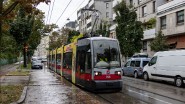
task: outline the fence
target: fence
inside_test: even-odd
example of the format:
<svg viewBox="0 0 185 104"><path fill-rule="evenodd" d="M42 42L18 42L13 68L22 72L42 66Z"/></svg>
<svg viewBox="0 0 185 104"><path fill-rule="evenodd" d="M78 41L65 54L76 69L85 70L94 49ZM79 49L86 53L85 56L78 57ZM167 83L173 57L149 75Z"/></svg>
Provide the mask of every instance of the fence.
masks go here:
<svg viewBox="0 0 185 104"><path fill-rule="evenodd" d="M17 62L17 59L13 58L15 59L10 58L12 59L0 59L0 66L1 66L14 63Z"/></svg>

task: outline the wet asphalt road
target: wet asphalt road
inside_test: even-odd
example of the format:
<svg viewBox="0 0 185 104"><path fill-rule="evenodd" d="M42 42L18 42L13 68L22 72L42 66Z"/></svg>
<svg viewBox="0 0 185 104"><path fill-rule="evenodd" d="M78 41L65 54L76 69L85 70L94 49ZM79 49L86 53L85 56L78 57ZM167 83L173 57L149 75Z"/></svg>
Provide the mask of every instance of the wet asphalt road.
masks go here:
<svg viewBox="0 0 185 104"><path fill-rule="evenodd" d="M31 75L30 82L28 87L28 91L24 104L185 104L185 89L183 88L177 88L174 86L166 84L164 84L156 82L148 82L144 81L141 79L136 79L128 77L123 77L123 89L121 92L107 93L101 93L97 94L89 92L86 91L77 87L58 75L52 72L47 69L44 69L40 70L32 70Z"/></svg>
<svg viewBox="0 0 185 104"><path fill-rule="evenodd" d="M130 77L123 77L123 88L122 93L124 93L128 95L141 100L147 103L158 104L185 104L185 88L179 88L173 85L172 83L160 81L145 81L142 79L137 79Z"/></svg>

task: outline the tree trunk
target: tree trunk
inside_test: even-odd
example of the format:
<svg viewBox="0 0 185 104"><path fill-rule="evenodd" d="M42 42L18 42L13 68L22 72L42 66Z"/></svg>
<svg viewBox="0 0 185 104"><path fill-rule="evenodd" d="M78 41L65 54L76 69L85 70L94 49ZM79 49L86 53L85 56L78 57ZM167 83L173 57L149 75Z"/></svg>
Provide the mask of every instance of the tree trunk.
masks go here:
<svg viewBox="0 0 185 104"><path fill-rule="evenodd" d="M24 58L24 65L23 65L25 69L27 66L27 64L26 55L27 57L26 52L26 47L25 49L26 45L25 43L24 46L23 50Z"/></svg>

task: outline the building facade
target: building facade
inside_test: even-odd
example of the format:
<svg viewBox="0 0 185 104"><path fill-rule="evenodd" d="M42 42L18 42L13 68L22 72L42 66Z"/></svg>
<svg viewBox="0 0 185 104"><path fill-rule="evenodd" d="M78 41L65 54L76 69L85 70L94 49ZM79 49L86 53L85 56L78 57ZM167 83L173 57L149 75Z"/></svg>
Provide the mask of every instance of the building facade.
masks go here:
<svg viewBox="0 0 185 104"><path fill-rule="evenodd" d="M170 50L183 49L185 49L185 24L184 22L185 18L184 13L185 15L185 0L174 0L169 1L165 0L167 1L162 3L164 4L160 6L157 9L157 31L159 31L161 30L165 37L166 35L167 39L167 43L169 47Z"/></svg>
<svg viewBox="0 0 185 104"><path fill-rule="evenodd" d="M78 9L77 16L77 24L78 24L76 28L81 33L91 33L91 31L97 31L95 30L99 29L100 23L105 22L108 24L111 24L112 22L112 0L89 0L88 4L84 7L79 10ZM91 11L93 10L97 10L97 12ZM84 10L85 9L87 10Z"/></svg>
<svg viewBox="0 0 185 104"><path fill-rule="evenodd" d="M76 21L71 21L67 23L64 25L64 28L67 28L71 30L76 30Z"/></svg>
<svg viewBox="0 0 185 104"><path fill-rule="evenodd" d="M48 50L47 50L49 47L49 36L44 36L44 38L43 36L39 45L38 44L37 51L36 49L33 56L40 57L46 57L47 55Z"/></svg>

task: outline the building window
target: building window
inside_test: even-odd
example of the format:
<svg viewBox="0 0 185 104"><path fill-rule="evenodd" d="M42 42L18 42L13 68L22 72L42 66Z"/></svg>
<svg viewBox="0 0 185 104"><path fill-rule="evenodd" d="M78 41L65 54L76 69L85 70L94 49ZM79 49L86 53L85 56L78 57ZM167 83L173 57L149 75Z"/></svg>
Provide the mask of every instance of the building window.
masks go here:
<svg viewBox="0 0 185 104"><path fill-rule="evenodd" d="M157 12L156 11L155 3L156 3L154 0L153 5L153 13Z"/></svg>
<svg viewBox="0 0 185 104"><path fill-rule="evenodd" d="M147 51L147 41L143 41L143 51Z"/></svg>
<svg viewBox="0 0 185 104"><path fill-rule="evenodd" d="M142 9L142 15L144 18L147 14L146 10L147 12L146 7L147 6L143 6Z"/></svg>
<svg viewBox="0 0 185 104"><path fill-rule="evenodd" d="M130 5L133 5L133 0L130 0Z"/></svg>
<svg viewBox="0 0 185 104"><path fill-rule="evenodd" d="M106 12L106 18L109 18L109 12Z"/></svg>
<svg viewBox="0 0 185 104"><path fill-rule="evenodd" d="M164 17L160 17L161 29L166 29L166 16L162 16Z"/></svg>
<svg viewBox="0 0 185 104"><path fill-rule="evenodd" d="M184 10L180 10L182 11L179 11L175 14L177 14L177 25L185 24L184 23Z"/></svg>
<svg viewBox="0 0 185 104"><path fill-rule="evenodd" d="M110 8L109 7L109 3L106 3L106 9Z"/></svg>
<svg viewBox="0 0 185 104"><path fill-rule="evenodd" d="M138 0L138 4L140 4L140 0Z"/></svg>

